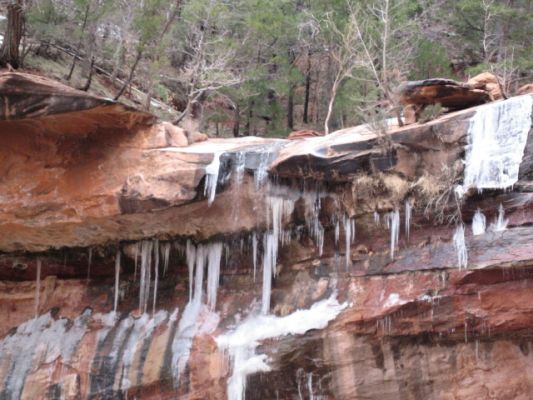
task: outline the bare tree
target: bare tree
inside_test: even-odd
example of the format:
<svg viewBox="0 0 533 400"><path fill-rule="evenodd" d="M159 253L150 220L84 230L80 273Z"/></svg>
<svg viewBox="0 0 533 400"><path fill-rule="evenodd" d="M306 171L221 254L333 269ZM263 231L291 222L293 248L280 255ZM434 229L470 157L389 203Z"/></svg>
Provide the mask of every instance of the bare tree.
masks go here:
<svg viewBox="0 0 533 400"><path fill-rule="evenodd" d="M239 85L243 80L238 70L233 68L236 52L223 44L230 31L218 26L214 28L212 10L216 4L216 0L212 0L203 17L199 18L197 23L192 25L187 36L187 47L184 51L188 61L183 65L177 79L186 89L186 104L180 115L176 119L174 123L177 124L187 117L193 108L203 97L226 88Z"/></svg>
<svg viewBox="0 0 533 400"><path fill-rule="evenodd" d="M348 78L353 77L353 71L362 65L362 59L360 50L358 44L358 36L355 28L356 26L355 14L351 13L349 17L349 22L341 29L331 14L327 14L325 23L333 35L330 42L325 45L329 49L330 58L334 65L335 71L331 88L327 112L324 123L324 131L327 136L329 133L329 123L333 112L333 108L338 91L343 81Z"/></svg>
<svg viewBox="0 0 533 400"><path fill-rule="evenodd" d="M332 84L326 117L324 124L325 132L329 134L329 125L337 92L346 79L354 80L373 85L377 87L380 98L368 103L372 109L378 106L385 107L396 116L399 126L403 125L397 97L394 90L404 78L409 69L411 57L415 48L416 18L408 18L402 14L406 8L407 0L376 0L372 2L356 2L348 0L346 4L348 12L346 24L339 24L331 15L327 16L325 25L333 35L333 39L329 46L329 55L335 66L336 71Z"/></svg>
<svg viewBox="0 0 533 400"><path fill-rule="evenodd" d="M21 66L21 59L19 49L24 32L25 25L24 0L16 0L9 3L7 7L7 26L0 51L0 66L10 66L16 69Z"/></svg>
<svg viewBox="0 0 533 400"><path fill-rule="evenodd" d="M114 99L116 101L122 96L133 79L135 72L144 53L151 46L155 46L163 40L169 31L172 25L180 14L183 0L174 0L174 6L167 16L166 20L160 32L155 36L143 39L138 43L136 55L134 62L130 70L128 77L117 94ZM147 97L151 97L150 93Z"/></svg>

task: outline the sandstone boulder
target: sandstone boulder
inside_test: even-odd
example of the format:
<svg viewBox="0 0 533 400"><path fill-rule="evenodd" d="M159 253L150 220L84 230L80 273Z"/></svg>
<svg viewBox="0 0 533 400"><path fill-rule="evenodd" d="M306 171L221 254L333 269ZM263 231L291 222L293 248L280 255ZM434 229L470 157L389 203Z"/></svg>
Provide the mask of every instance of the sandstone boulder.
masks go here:
<svg viewBox="0 0 533 400"><path fill-rule="evenodd" d="M492 73L488 72L484 72L477 75L468 80L467 83L469 85L473 88L483 90L487 92L491 98L491 100L499 100L504 98L501 82L501 78Z"/></svg>
<svg viewBox="0 0 533 400"><path fill-rule="evenodd" d="M518 90L517 89L516 95L522 95L529 94L533 94L533 83L532 83L521 86Z"/></svg>
<svg viewBox="0 0 533 400"><path fill-rule="evenodd" d="M323 136L323 133L318 132L313 130L298 130L300 131L295 131L290 133L288 137L289 140L297 140L305 138L312 137Z"/></svg>
<svg viewBox="0 0 533 400"><path fill-rule="evenodd" d="M185 147L189 145L187 134L185 130L168 122L161 122L161 123L154 125L146 136L145 148L153 148L176 147Z"/></svg>
<svg viewBox="0 0 533 400"><path fill-rule="evenodd" d="M406 82L400 89L400 101L404 106L409 104L423 106L439 104L443 107L455 110L463 109L489 102L491 99L489 93L484 90L472 88L470 85L457 82L452 80L436 78L427 80Z"/></svg>
<svg viewBox="0 0 533 400"><path fill-rule="evenodd" d="M207 141L209 138L207 134L202 133L195 131L187 131L188 142L189 144L190 145L195 143Z"/></svg>

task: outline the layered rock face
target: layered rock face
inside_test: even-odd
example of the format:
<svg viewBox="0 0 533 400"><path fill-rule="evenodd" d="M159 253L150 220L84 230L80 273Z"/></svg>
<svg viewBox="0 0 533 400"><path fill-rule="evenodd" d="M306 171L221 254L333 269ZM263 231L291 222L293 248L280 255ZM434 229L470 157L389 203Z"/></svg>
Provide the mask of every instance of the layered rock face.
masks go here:
<svg viewBox="0 0 533 400"><path fill-rule="evenodd" d="M142 398L229 399L532 399L531 328L533 321L533 131L531 127L533 96L522 96L449 114L426 124L383 128L363 126L328 135L289 141L252 138L207 141L190 145L187 133L154 122L146 115L104 101L32 115L28 103L4 114L12 120L0 122L4 144L1 157L0 292L0 399ZM65 89L46 82L55 89L35 101L53 104Z"/></svg>

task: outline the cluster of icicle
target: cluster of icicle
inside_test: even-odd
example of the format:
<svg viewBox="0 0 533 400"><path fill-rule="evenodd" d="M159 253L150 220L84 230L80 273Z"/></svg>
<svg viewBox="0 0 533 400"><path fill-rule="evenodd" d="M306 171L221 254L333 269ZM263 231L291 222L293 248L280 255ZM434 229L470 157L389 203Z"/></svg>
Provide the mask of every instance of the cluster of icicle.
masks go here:
<svg viewBox="0 0 533 400"><path fill-rule="evenodd" d="M134 255L135 266L134 277L135 281L139 272L139 308L142 313L147 312L150 295L150 291L152 284L152 269L154 273L154 276L152 308L152 312L155 313L160 270L161 267L160 262L162 259L163 269L163 276L167 272L171 248L171 244L166 242L161 244L158 239L152 240L144 240L135 244ZM120 253L117 253L116 260L116 278L118 281L120 264ZM115 288L115 310L116 312L118 291L119 287L116 281ZM140 271L138 271L139 263L139 255L140 257Z"/></svg>
<svg viewBox="0 0 533 400"><path fill-rule="evenodd" d="M383 218L385 223L386 228L390 231L390 254L391 260L394 260L395 252L398 246L400 234L400 211L396 208L394 210L384 214ZM410 236L411 224L413 210L411 201L409 199L405 201L404 216L404 228L406 237L408 242ZM374 222L376 226L380 226L382 218L378 212L374 212Z"/></svg>

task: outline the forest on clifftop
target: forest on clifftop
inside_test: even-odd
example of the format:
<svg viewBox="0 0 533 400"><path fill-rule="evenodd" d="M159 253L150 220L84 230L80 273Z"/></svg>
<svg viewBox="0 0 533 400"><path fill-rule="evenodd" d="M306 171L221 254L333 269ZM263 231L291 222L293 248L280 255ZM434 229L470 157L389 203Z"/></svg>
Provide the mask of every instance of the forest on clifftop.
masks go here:
<svg viewBox="0 0 533 400"><path fill-rule="evenodd" d="M283 136L296 129L328 131L393 116L398 107L395 90L402 81L440 77L462 80L483 71L490 71L499 76L506 92L533 81L533 2L529 0L180 0L11 0L0 2L0 31L4 32L0 61L3 67L32 71L56 78L74 87L131 104L186 127L222 136L262 135ZM15 41L19 54L12 54Z"/></svg>

